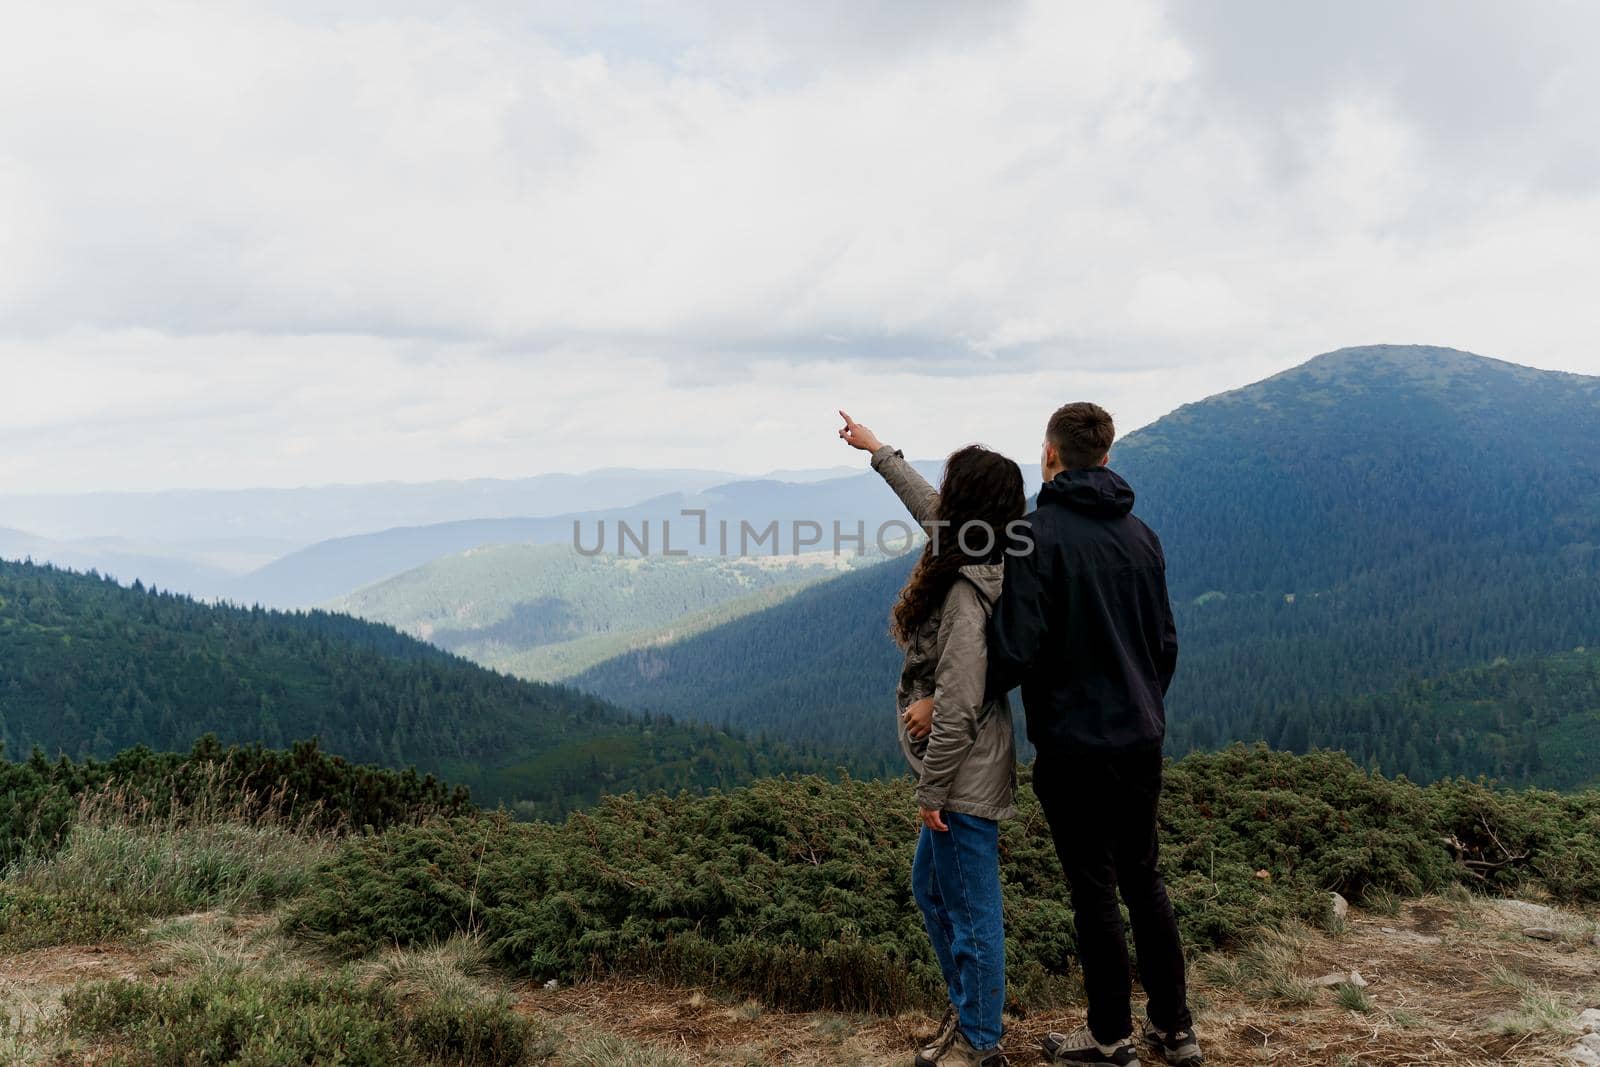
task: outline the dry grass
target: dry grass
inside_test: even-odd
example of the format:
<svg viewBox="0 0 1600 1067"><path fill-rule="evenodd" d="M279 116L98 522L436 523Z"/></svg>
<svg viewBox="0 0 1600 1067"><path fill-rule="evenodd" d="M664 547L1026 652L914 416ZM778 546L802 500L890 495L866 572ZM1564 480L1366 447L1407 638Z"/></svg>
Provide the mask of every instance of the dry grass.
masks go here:
<svg viewBox="0 0 1600 1067"><path fill-rule="evenodd" d="M1287 1007L1302 1007L1316 1002L1320 991L1302 972L1306 950L1318 937L1309 927L1296 923L1277 929L1264 929L1242 949L1234 953L1213 953L1201 958L1195 970L1200 977L1219 989L1234 991L1241 995Z"/></svg>
<svg viewBox="0 0 1600 1067"><path fill-rule="evenodd" d="M1500 965L1490 974L1490 984L1518 996L1516 1007L1496 1017L1490 1022L1498 1032L1513 1035L1544 1034L1566 1035L1573 1032L1573 1022L1576 1012L1567 998L1528 976Z"/></svg>
<svg viewBox="0 0 1600 1067"><path fill-rule="evenodd" d="M277 814L287 795L279 793L249 794L238 791L216 769L191 800L157 814L146 798L124 789L108 789L83 795L77 817L59 849L18 859L3 873L9 886L81 900L88 909L97 901L113 898L119 910L133 916L157 916L213 908L268 909L306 888L316 864L334 848L335 831L315 829L323 819L322 809L312 806L291 820Z"/></svg>

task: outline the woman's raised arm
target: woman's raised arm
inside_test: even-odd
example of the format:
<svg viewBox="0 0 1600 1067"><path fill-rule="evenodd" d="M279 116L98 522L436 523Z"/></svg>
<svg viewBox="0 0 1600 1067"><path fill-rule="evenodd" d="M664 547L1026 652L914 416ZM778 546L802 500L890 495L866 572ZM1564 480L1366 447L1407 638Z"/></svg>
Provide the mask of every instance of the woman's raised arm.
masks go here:
<svg viewBox="0 0 1600 1067"><path fill-rule="evenodd" d="M882 443L869 428L853 420L848 414L841 410L840 414L846 423L838 432L839 437L852 447L871 453L871 467L880 474L899 497L913 518L930 537L936 536L932 525L938 518L939 493L898 451Z"/></svg>

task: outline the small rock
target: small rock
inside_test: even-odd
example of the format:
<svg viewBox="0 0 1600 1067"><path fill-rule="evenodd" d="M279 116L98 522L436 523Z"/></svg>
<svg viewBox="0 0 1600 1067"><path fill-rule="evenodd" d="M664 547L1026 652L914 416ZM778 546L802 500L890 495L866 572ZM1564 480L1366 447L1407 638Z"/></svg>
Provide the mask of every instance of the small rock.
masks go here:
<svg viewBox="0 0 1600 1067"><path fill-rule="evenodd" d="M1590 1032L1600 1031L1600 1008L1587 1008L1576 1017L1576 1024L1585 1031Z"/></svg>
<svg viewBox="0 0 1600 1067"><path fill-rule="evenodd" d="M1328 988L1346 984L1359 988L1364 988L1368 984L1358 971L1352 971L1346 972L1333 972L1311 980L1311 985Z"/></svg>
<svg viewBox="0 0 1600 1067"><path fill-rule="evenodd" d="M1332 900L1332 912L1336 919L1342 920L1346 918L1349 910L1349 903L1340 893L1335 892L1331 894Z"/></svg>
<svg viewBox="0 0 1600 1067"><path fill-rule="evenodd" d="M1600 1053L1580 1043L1576 1044L1565 1051L1564 1055L1569 1062L1586 1065L1600 1065Z"/></svg>
<svg viewBox="0 0 1600 1067"><path fill-rule="evenodd" d="M1528 927L1523 929L1522 933L1528 938L1546 941L1554 941L1558 939L1559 935L1558 931L1552 928L1546 927Z"/></svg>

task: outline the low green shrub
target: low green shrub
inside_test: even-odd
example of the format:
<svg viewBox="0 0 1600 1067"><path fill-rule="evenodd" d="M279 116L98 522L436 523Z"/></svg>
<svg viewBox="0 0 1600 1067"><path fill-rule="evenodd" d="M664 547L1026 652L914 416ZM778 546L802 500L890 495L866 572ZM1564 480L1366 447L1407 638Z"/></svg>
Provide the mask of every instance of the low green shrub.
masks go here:
<svg viewBox="0 0 1600 1067"><path fill-rule="evenodd" d="M288 913L291 927L351 956L385 945L429 944L463 932L482 936L498 962L529 978L573 980L604 973L630 973L716 987L785 1007L891 1011L939 996L938 976L908 886L917 826L908 781L767 780L724 796L613 798L559 826L515 824L502 816L445 819L343 842ZM1600 900L1600 864L1582 865L1600 846L1594 798L1497 791L1481 784L1447 783L1427 789L1368 773L1340 754L1293 755L1239 746L1169 764L1162 814L1163 863L1186 940L1195 951L1235 944L1262 928L1295 919L1322 925L1335 889L1354 901L1376 892L1415 895L1464 880L1489 891L1533 881L1554 897ZM1030 789L1024 788L1000 843L1012 990L1023 1000L1054 1001L1074 966L1073 913L1047 827Z"/></svg>
<svg viewBox="0 0 1600 1067"><path fill-rule="evenodd" d="M1471 888L1482 892L1515 894L1530 884L1562 902L1585 903L1600 900L1600 791L1565 794L1541 790L1511 791L1492 788L1483 782L1457 779L1434 784L1426 790L1433 809L1435 828Z"/></svg>
<svg viewBox="0 0 1600 1067"><path fill-rule="evenodd" d="M0 882L0 951L18 951L64 943L90 944L126 937L135 930L134 918L115 895L78 890L62 892Z"/></svg>
<svg viewBox="0 0 1600 1067"><path fill-rule="evenodd" d="M512 1067L525 1062L535 1036L535 1025L517 1014L505 999L430 999L408 1004L380 983L361 980L352 970L322 976L305 970L272 975L233 969L207 972L183 982L145 984L121 980L81 984L65 994L64 1005L69 1033L104 1041L119 1050L117 1062L139 1067L186 1067L193 1064L249 1063L253 1067L299 1067L304 1064L335 1063L352 1067L449 1064L458 1067Z"/></svg>

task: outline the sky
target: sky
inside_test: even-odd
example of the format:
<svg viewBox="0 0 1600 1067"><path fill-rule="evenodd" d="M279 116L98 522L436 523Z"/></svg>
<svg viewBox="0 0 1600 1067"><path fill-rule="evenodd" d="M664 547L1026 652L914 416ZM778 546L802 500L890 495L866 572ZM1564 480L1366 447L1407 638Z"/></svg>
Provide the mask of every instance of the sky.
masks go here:
<svg viewBox="0 0 1600 1067"><path fill-rule="evenodd" d="M1126 429L1343 345L1437 343L1542 367L1600 374L1600 68L1587 52L1600 35L1600 6L1586 2L1122 0L1115 4L833 0L811 3L416 0L0 3L0 382L0 492L266 486L525 475L616 466L765 471L853 462L834 434L839 406L918 457L979 440L1032 462L1048 413L1066 400L1099 399Z"/></svg>

